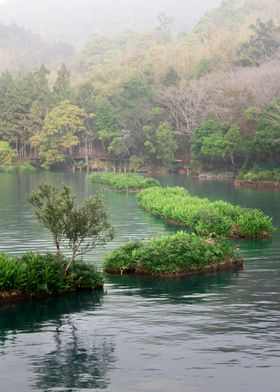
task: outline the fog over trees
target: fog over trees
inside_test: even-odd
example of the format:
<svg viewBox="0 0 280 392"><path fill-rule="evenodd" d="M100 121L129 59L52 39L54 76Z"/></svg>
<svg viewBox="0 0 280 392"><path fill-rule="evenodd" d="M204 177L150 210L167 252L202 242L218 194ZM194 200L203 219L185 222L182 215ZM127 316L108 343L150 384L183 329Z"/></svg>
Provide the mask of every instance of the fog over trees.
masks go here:
<svg viewBox="0 0 280 392"><path fill-rule="evenodd" d="M87 39L91 35L95 33L104 34L115 34L128 29L132 29L138 31L143 31L157 26L157 18L160 13L165 13L174 19L174 27L178 30L186 30L192 28L202 15L211 8L219 5L220 0L198 0L194 1L170 0L70 0L7 0L0 6L0 22L9 23L13 22L28 29L41 34L44 39L59 40L64 40L78 44Z"/></svg>

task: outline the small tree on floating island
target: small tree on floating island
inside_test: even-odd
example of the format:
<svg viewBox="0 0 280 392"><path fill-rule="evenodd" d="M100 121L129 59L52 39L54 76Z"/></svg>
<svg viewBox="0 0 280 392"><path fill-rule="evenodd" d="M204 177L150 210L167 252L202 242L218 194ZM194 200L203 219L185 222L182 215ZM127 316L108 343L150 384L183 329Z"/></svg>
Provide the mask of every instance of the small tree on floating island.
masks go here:
<svg viewBox="0 0 280 392"><path fill-rule="evenodd" d="M39 185L39 190L29 195L28 200L34 207L36 216L39 222L51 232L56 247L58 259L61 259L61 248L64 243L70 248L72 254L65 272L67 272L75 262L76 258L87 253L97 246L104 245L113 238L114 231L109 221L104 200L98 194L87 199L82 207L78 205L75 198L71 193L71 189L65 186L61 189L46 183Z"/></svg>

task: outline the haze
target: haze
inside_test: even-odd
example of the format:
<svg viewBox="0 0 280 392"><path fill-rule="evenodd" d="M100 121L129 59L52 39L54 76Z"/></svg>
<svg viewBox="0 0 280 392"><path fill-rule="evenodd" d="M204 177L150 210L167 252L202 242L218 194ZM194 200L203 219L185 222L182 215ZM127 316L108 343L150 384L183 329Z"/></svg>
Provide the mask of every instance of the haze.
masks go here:
<svg viewBox="0 0 280 392"><path fill-rule="evenodd" d="M93 33L113 34L130 29L140 31L155 27L157 24L157 18L160 13L164 12L169 16L174 18L173 28L177 30L190 30L206 11L220 4L221 0L191 0L187 1L179 0L66 0L0 0L0 22L7 24L14 23L41 35L45 39L54 41L61 40L67 41L73 43L85 42Z"/></svg>

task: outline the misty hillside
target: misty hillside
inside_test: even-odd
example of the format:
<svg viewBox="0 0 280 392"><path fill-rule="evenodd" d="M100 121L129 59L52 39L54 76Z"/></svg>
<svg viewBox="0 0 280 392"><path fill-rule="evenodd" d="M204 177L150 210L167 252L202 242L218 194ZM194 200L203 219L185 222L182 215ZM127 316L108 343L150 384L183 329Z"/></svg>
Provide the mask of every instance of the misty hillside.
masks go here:
<svg viewBox="0 0 280 392"><path fill-rule="evenodd" d="M0 71L8 70L18 72L25 72L33 68L40 67L41 63L56 69L61 63L61 62L66 61L75 54L74 48L67 43L61 42L50 44L44 41L40 36L14 24L9 26L0 24Z"/></svg>
<svg viewBox="0 0 280 392"><path fill-rule="evenodd" d="M114 34L128 29L139 30L145 30L157 26L157 18L160 13L164 12L169 16L174 18L174 27L178 30L186 30L192 28L206 11L220 4L220 0L199 0L193 1L171 0L58 0L10 0L6 3L0 4L0 22L5 23L9 23L13 22L42 35L45 39L58 40L63 40L71 42L77 42L85 40L94 33L109 34Z"/></svg>
<svg viewBox="0 0 280 392"><path fill-rule="evenodd" d="M275 23L280 21L280 0L223 0L220 6L206 13L195 27L195 32L205 39L211 39L220 34L223 35L226 31L235 35L235 39L237 38L235 34L236 34L240 37L247 34L250 25L255 23L255 21L259 18L265 22L272 17Z"/></svg>

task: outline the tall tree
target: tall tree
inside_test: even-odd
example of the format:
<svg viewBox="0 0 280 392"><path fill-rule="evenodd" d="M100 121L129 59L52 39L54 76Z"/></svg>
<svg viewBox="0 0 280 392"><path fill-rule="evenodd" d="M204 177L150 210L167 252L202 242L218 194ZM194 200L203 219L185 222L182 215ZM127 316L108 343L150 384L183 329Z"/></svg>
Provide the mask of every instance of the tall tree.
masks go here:
<svg viewBox="0 0 280 392"><path fill-rule="evenodd" d="M47 168L54 164L65 160L65 155L67 152L71 155L73 147L77 146L79 143L78 133L85 131L85 122L87 115L85 111L68 101L63 101L50 112L45 118L43 130L39 133L31 138L32 145L39 149L39 155L44 161L43 166Z"/></svg>
<svg viewBox="0 0 280 392"><path fill-rule="evenodd" d="M72 89L70 79L70 72L67 68L65 64L63 63L57 73L57 77L55 83L53 87L53 95L55 103L57 104L65 100L71 100L72 96Z"/></svg>

